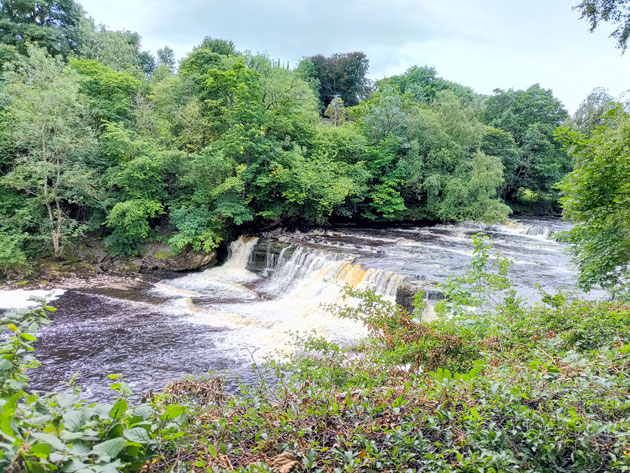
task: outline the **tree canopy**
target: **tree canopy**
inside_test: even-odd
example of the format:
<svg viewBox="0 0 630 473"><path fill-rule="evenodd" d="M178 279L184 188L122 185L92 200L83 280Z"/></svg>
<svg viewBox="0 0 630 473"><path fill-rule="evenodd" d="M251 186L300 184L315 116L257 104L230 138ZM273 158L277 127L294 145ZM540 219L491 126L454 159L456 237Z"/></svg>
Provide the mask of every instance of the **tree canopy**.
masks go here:
<svg viewBox="0 0 630 473"><path fill-rule="evenodd" d="M625 52L628 46L628 41L630 37L630 0L582 0L579 4L574 7L581 13L581 18L586 20L589 23L591 32L598 28L601 23L611 23L615 28L611 35L617 42L617 47Z"/></svg>
<svg viewBox="0 0 630 473"><path fill-rule="evenodd" d="M525 90L497 90L488 98L465 86L443 78L430 66L413 66L403 73L370 84L368 56L359 51L306 57L295 68L261 54L240 51L231 40L208 37L178 62L169 45L157 50L157 58L143 50L137 33L96 27L72 1L61 2L1 2L0 18L5 46L0 52L6 66L0 91L0 191L1 241L14 250L16 263L51 253L59 257L82 237L102 240L111 253L134 254L153 238L169 242L174 252L190 249L208 251L247 226L304 225L346 221L503 221L513 209L524 212L540 210L524 199L549 201L546 213L558 209L556 184L572 169L571 159L554 138L554 129L565 122L589 134L609 105L603 92L590 96L572 120L552 91L535 84Z"/></svg>

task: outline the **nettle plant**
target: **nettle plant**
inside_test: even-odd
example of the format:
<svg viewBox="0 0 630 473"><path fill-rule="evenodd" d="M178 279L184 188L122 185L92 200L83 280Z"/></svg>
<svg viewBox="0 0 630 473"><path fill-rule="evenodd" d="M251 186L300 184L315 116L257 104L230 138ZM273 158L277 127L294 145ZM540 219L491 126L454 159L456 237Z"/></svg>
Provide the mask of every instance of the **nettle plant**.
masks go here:
<svg viewBox="0 0 630 473"><path fill-rule="evenodd" d="M27 371L39 365L33 354L36 338L33 334L44 324L49 323L47 314L55 310L43 302L40 308L9 313L1 319L2 329L10 331L10 337L0 345L0 470L6 473L56 471L80 473L99 473L140 470L148 463L169 453L176 438L183 435L181 426L185 419L185 407L167 403L168 397L158 396L151 402L132 406L129 401L130 391L120 374L108 375L114 382L111 386L115 393L115 400L111 403L93 403L81 399L81 392L72 379L65 386L66 392L40 394L28 392Z"/></svg>

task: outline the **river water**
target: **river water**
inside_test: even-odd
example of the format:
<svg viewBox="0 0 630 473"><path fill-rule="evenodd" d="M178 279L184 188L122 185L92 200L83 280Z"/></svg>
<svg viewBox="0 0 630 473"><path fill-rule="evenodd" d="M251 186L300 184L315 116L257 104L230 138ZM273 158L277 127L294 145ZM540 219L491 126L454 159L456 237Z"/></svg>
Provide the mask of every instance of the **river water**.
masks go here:
<svg viewBox="0 0 630 473"><path fill-rule="evenodd" d="M539 298L535 285L539 284L547 290L575 290L576 274L564 245L554 238L554 233L568 229L565 223L552 219L524 219L490 227L468 224L380 229L351 227L304 233L273 233L257 237L242 237L231 244L229 257L222 266L163 280L137 278L103 286L97 284L50 294L59 310L52 315L53 323L39 332L36 355L43 365L31 373L32 389L52 391L76 372L87 396L96 399L108 397L107 373L123 373L133 391L140 395L150 387L160 388L170 381L191 374L198 375L213 371L228 371L245 382L253 381L251 363L275 354L290 351L295 333L313 332L345 344L365 335L365 329L358 323L333 317L322 304L343 304L342 287L346 284L361 288L371 288L394 302L402 286L412 283L430 288L452 274L464 274L472 254L471 236L482 231L490 237L493 247L515 262L510 273L520 296L534 304ZM27 293L17 291L0 291L0 309L25 306ZM603 292L594 292L588 297L604 297Z"/></svg>

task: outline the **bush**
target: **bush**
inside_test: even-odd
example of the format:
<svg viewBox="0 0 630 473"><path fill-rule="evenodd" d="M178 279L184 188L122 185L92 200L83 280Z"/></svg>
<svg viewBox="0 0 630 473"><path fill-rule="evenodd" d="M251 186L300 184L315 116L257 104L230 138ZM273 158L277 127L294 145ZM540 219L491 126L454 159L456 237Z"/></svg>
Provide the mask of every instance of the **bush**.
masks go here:
<svg viewBox="0 0 630 473"><path fill-rule="evenodd" d="M18 234L4 232L0 231L0 275L6 275L21 274L27 272L30 268L30 264L22 247L27 236Z"/></svg>

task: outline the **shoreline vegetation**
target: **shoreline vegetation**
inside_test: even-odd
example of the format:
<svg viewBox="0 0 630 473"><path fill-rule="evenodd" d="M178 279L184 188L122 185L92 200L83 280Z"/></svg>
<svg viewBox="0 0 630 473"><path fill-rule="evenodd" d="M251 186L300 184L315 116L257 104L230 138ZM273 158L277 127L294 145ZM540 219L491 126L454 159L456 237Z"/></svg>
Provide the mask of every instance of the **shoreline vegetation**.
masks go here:
<svg viewBox="0 0 630 473"><path fill-rule="evenodd" d="M88 242L111 258L140 256L150 245L174 261L186 254L213 254L237 235L279 227L294 228L349 222L375 224L478 221L487 223L504 222L510 213L550 215L560 212L558 184L572 169L572 158L553 132L563 124L589 133L593 125L576 124L552 91L535 84L524 90L497 90L489 97L442 77L430 66L413 66L403 73L373 82L368 80L369 60L362 51L306 57L293 67L261 54L238 50L232 41L207 37L177 64L172 50L164 46L155 57L142 49L138 34L97 28L73 0L43 9L34 2L2 2L0 15L0 276L27 275L39 261L70 261L82 255ZM598 95L598 107L585 102L582 115L600 114L613 98ZM42 16L48 21L32 23L31 18Z"/></svg>
<svg viewBox="0 0 630 473"><path fill-rule="evenodd" d="M368 56L359 51L305 57L295 66L238 48L231 40L206 37L178 63L167 45L154 56L142 48L139 34L98 27L75 0L1 0L0 5L0 277L15 287L46 285L39 273L65 279L73 266L134 273L145 268L189 270L216 263L234 236L277 228L325 227L340 222L398 225L404 222L505 222L510 214L561 215L574 226L563 234L579 271L579 289L605 288L611 295L607 301L584 301L540 287L540 302L532 306L519 298L509 279L510 261L493 252L486 236L476 234L469 273L443 281L434 319L422 320L423 293L415 294L413 311L392 304L370 291L345 288L354 305L327 307L334 316L362 321L370 334L357 345L347 348L315 336L296 339L296 353L252 365L259 382L243 385L238 395L224 394L222 373L178 381L136 402L121 373L111 373L112 403L85 401L75 378L62 381L60 392L29 393L28 371L36 366L36 334L56 310L42 300L39 308L2 314L0 345L0 471L37 473L317 472L630 472L630 107L598 87L589 94L572 117L553 93L539 84L484 95L440 76L433 67L417 65L400 74L370 82ZM625 0L584 0L576 7L593 29L609 21L622 51L630 37L630 14Z"/></svg>
<svg viewBox="0 0 630 473"><path fill-rule="evenodd" d="M583 302L562 294L541 294L541 303L530 307L517 298L509 283L509 261L492 252L485 236L478 235L469 273L459 278L452 278L441 287L447 297L438 306L436 320L420 320L424 298L418 294L413 313L394 305L371 292L346 289L346 295L361 300L355 307L333 306L328 309L338 317L362 320L370 334L357 346L343 348L322 338L306 337L295 341L300 350L287 357L251 366L258 374L258 382L242 387L237 396L223 393L221 373L175 381L158 394L146 393L140 402L131 401L122 374L111 374L113 399L110 404L85 402L73 380L65 385L66 393L28 394L27 370L37 365L33 354L37 331L55 309L44 304L38 309L5 315L1 324L12 336L0 347L2 467L7 473L22 471L67 471L88 472L237 471L241 472L354 471L628 471L630 463L630 305L614 301Z"/></svg>

